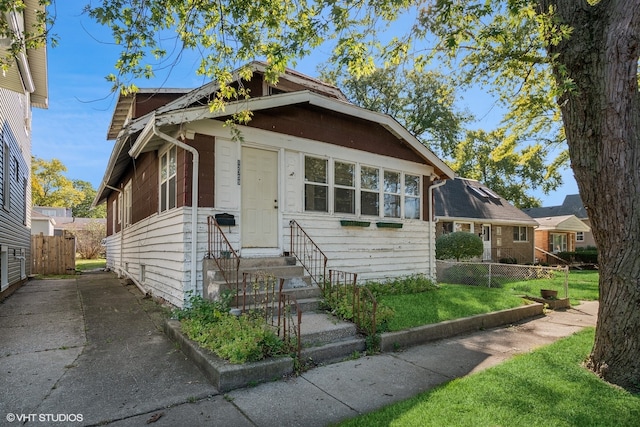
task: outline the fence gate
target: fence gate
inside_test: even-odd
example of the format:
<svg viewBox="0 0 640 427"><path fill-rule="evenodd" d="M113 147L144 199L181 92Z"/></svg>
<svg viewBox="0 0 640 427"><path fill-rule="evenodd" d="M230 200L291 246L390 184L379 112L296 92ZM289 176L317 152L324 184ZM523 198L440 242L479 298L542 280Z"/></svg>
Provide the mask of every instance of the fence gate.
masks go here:
<svg viewBox="0 0 640 427"><path fill-rule="evenodd" d="M43 234L32 236L32 266L31 273L36 274L51 275L74 274L75 270L75 237L71 234L65 231L63 235L59 236L44 236Z"/></svg>

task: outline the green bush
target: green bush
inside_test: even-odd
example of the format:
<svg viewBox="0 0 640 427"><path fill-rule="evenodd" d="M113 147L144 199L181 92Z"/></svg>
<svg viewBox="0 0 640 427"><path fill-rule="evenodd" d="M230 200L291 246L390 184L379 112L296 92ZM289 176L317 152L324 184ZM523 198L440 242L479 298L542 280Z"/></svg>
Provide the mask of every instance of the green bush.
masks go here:
<svg viewBox="0 0 640 427"><path fill-rule="evenodd" d="M581 249L574 252L560 252L555 255L568 262L572 262L588 264L598 264L598 253L596 249Z"/></svg>
<svg viewBox="0 0 640 427"><path fill-rule="evenodd" d="M368 282L365 286L377 297L384 295L412 294L435 290L439 287L425 276L420 274L413 275L394 279L384 282Z"/></svg>
<svg viewBox="0 0 640 427"><path fill-rule="evenodd" d="M458 261L461 259L466 259L481 256L483 252L483 243L481 238L473 233L463 232L454 232L440 236L436 241L436 259L455 259Z"/></svg>

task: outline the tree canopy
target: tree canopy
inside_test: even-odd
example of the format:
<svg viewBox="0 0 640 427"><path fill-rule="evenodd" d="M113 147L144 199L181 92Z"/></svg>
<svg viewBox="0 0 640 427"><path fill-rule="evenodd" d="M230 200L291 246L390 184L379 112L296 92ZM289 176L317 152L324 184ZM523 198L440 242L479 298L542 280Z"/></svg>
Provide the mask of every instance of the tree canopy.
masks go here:
<svg viewBox="0 0 640 427"><path fill-rule="evenodd" d="M32 157L32 203L36 206L61 207L70 207L74 217L89 218L106 218L106 206L101 206L91 209L91 205L96 194L96 191L89 182L80 180L71 180L64 175L68 168L58 159L45 160L37 157Z"/></svg>

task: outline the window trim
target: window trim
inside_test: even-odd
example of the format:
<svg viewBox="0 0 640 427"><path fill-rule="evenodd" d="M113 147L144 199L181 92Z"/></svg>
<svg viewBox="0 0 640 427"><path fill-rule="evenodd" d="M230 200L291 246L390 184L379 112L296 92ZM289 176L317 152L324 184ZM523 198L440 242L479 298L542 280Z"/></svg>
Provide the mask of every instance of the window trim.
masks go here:
<svg viewBox="0 0 640 427"><path fill-rule="evenodd" d="M332 186L330 182L330 178L333 172L331 167L332 163L330 158L305 154L303 157L303 175L304 179L303 184L303 206L305 212L333 213L332 206L333 198L331 192ZM307 209L307 186L320 187L325 188L326 193L325 206L325 210L311 209ZM326 162L325 163L325 177L324 175L325 182L311 181L307 179L306 164L307 159L312 159Z"/></svg>
<svg viewBox="0 0 640 427"><path fill-rule="evenodd" d="M159 167L159 172L158 177L159 181L158 190L158 212L161 213L174 209L178 206L177 199L177 185L178 165L177 148L175 145L169 144L165 149L160 152L158 157ZM175 170L173 175L169 175L170 167L171 154L172 150L175 154ZM172 207L170 183L172 178L175 178L174 187L174 198ZM162 176L163 172L163 166L162 161L165 156L167 160L166 169L167 177L163 180ZM166 206L163 208L162 202L163 190L163 183L166 183L166 194L164 194L166 202Z"/></svg>
<svg viewBox="0 0 640 427"><path fill-rule="evenodd" d="M127 227L132 225L132 182L130 179L124 187L123 194L123 227Z"/></svg>
<svg viewBox="0 0 640 427"><path fill-rule="evenodd" d="M584 242L585 240L585 236L584 232L580 231L576 232L576 242Z"/></svg>

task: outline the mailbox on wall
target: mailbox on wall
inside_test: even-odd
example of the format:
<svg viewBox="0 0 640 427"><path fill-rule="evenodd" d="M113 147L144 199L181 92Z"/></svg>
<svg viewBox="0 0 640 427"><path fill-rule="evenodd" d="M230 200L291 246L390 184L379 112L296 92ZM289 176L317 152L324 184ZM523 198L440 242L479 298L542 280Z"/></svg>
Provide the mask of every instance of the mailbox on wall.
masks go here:
<svg viewBox="0 0 640 427"><path fill-rule="evenodd" d="M234 215L226 213L220 213L222 214L218 214L214 215L215 218L218 225L223 226L235 226L236 224Z"/></svg>

